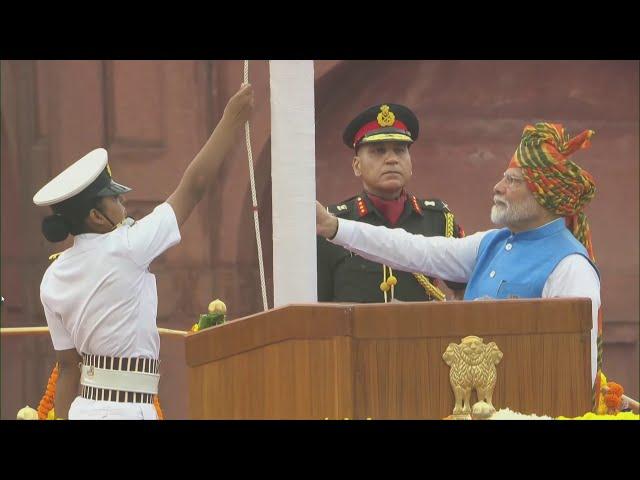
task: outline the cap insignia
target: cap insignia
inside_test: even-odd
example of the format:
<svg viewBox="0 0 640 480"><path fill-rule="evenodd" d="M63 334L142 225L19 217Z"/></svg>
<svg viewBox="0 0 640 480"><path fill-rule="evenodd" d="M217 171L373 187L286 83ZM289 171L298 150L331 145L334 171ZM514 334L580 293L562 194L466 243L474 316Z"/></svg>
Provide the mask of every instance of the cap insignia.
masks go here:
<svg viewBox="0 0 640 480"><path fill-rule="evenodd" d="M382 127L387 127L392 126L395 122L395 115L389 109L389 105L382 105L380 108L380 112L377 117L378 124Z"/></svg>

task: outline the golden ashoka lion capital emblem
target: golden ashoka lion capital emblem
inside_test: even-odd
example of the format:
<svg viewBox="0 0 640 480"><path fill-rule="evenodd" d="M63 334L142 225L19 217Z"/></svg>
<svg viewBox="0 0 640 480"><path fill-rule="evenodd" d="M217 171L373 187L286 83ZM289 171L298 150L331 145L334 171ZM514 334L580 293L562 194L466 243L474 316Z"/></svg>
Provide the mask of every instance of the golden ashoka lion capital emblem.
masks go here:
<svg viewBox="0 0 640 480"><path fill-rule="evenodd" d="M450 343L442 356L446 364L450 366L450 381L455 397L454 415L471 414L470 398L473 388L477 391L478 401L485 401L493 410L492 397L497 378L496 365L501 361L503 354L494 341L484 345L483 339L476 336L467 336L461 340L461 344Z"/></svg>

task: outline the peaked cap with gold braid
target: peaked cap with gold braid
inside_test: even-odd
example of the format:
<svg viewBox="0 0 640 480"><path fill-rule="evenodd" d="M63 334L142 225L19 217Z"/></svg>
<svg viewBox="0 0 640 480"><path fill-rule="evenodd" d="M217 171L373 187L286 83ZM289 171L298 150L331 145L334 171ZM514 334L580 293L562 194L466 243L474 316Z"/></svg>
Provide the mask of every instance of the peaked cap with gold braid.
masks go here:
<svg viewBox="0 0 640 480"><path fill-rule="evenodd" d="M348 124L343 133L343 142L350 148L357 149L361 144L368 143L394 141L412 144L419 136L419 122L414 113L407 106L391 103L384 103L371 106L357 116Z"/></svg>

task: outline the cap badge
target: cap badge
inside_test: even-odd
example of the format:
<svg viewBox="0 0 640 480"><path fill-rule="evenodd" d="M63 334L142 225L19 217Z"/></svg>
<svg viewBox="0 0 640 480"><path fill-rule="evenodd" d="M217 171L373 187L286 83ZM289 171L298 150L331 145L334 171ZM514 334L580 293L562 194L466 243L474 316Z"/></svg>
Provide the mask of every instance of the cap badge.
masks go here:
<svg viewBox="0 0 640 480"><path fill-rule="evenodd" d="M112 178L112 173L108 163L107 162L106 168L110 178Z"/></svg>
<svg viewBox="0 0 640 480"><path fill-rule="evenodd" d="M378 124L382 127L387 127L392 126L395 122L395 115L389 109L389 105L381 105L380 110L381 110L377 117Z"/></svg>

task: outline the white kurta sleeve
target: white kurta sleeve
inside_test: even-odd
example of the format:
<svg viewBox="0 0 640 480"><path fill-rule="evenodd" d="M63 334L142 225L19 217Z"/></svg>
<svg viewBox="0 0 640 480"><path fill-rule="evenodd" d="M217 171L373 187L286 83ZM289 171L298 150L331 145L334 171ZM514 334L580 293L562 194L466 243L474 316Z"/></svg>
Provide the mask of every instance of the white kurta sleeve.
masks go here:
<svg viewBox="0 0 640 480"><path fill-rule="evenodd" d="M128 228L126 235L126 239L129 255L139 266L148 266L156 257L160 255L169 248L180 242L181 237L175 213L169 203L162 203L155 208L152 212Z"/></svg>
<svg viewBox="0 0 640 480"><path fill-rule="evenodd" d="M479 232L463 238L431 237L409 233L400 228L390 229L383 226L376 226L344 219L340 219L336 236L330 241L347 249L369 260L388 265L393 268L409 272L421 273L450 281L464 283L468 281L475 265L479 246L482 239L487 232Z"/></svg>
<svg viewBox="0 0 640 480"><path fill-rule="evenodd" d="M601 305L600 292L600 282L597 272L586 258L578 253L566 257L557 265L545 283L542 294L542 298L563 297L585 297L591 299L592 318L591 341L591 362L592 384L595 380L597 369L597 339L598 311Z"/></svg>

